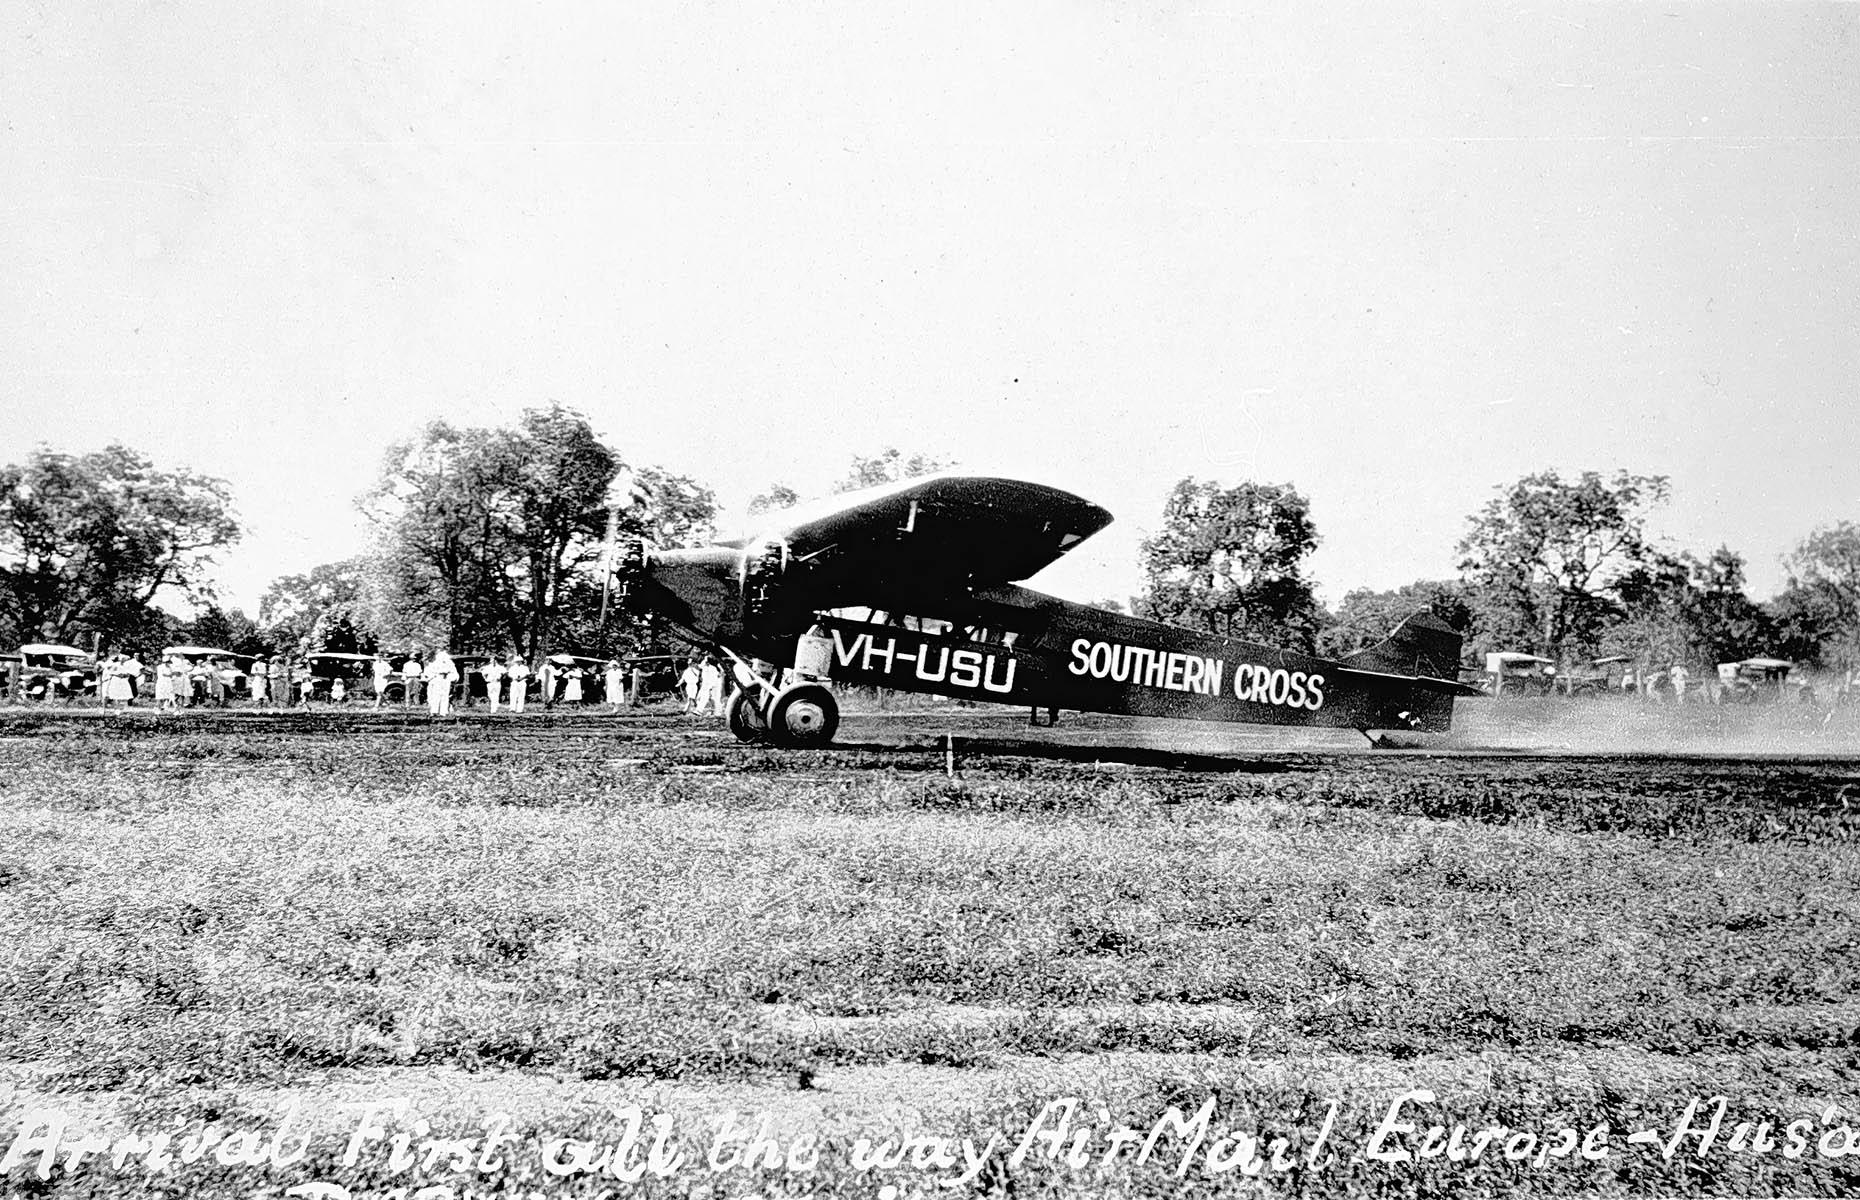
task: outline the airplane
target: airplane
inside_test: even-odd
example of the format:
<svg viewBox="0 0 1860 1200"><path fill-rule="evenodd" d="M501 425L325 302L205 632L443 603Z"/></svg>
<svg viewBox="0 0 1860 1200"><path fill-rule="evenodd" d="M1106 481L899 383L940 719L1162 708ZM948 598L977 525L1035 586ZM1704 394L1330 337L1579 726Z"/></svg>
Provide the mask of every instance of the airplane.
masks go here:
<svg viewBox="0 0 1860 1200"><path fill-rule="evenodd" d="M729 728L740 739L799 749L830 745L840 720L831 684L889 688L1049 711L1069 710L1237 723L1357 729L1379 746L1377 731L1444 732L1450 728L1454 697L1481 694L1458 680L1461 636L1425 611L1407 618L1383 641L1336 661L1130 616L1046 595L1019 585L1110 523L1113 516L1097 505L1054 487L1007 478L938 474L835 497L770 515L770 527L753 536L693 549L655 549L635 540L621 547L614 566L616 592L628 610L657 618L694 645L732 661L740 684L726 707ZM792 667L792 683L778 687L779 667Z"/></svg>

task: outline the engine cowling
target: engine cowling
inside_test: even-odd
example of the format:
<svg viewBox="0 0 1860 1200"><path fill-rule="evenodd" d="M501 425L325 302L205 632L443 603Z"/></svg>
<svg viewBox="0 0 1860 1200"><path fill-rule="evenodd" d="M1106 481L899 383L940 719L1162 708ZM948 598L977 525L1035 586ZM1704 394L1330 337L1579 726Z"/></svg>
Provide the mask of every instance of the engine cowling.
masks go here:
<svg viewBox="0 0 1860 1200"><path fill-rule="evenodd" d="M643 539L630 538L616 546L612 567L612 575L617 595L623 603L630 598L638 584L646 578L652 562L652 552Z"/></svg>
<svg viewBox="0 0 1860 1200"><path fill-rule="evenodd" d="M743 574L743 616L746 625L758 625L766 621L773 609L779 586L794 564L786 541L775 539L745 552Z"/></svg>

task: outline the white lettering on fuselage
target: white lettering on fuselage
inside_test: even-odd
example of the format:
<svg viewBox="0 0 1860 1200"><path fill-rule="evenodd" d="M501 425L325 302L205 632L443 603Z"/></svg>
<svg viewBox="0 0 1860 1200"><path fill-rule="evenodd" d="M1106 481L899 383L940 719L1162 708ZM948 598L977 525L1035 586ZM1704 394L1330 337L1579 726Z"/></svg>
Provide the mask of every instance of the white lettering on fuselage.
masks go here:
<svg viewBox="0 0 1860 1200"><path fill-rule="evenodd" d="M1227 663L1220 658L1162 651L1153 648L1079 638L1072 643L1072 659L1067 668L1074 675L1147 687L1214 696L1222 693ZM1324 675L1247 663L1236 664L1232 680L1232 695L1243 701L1316 711L1324 703Z"/></svg>
<svg viewBox="0 0 1860 1200"><path fill-rule="evenodd" d="M909 679L919 683L1008 694L1013 689L1017 664L1013 656L982 650L908 641L902 648L894 636L881 641L868 632L859 633L848 642L843 630L833 629L835 664L868 673L887 675L907 673Z"/></svg>
<svg viewBox="0 0 1860 1200"><path fill-rule="evenodd" d="M1325 678L1322 674L1266 667L1254 664L1239 664L1236 668L1232 690L1237 699L1286 707L1316 710L1323 705Z"/></svg>
<svg viewBox="0 0 1860 1200"><path fill-rule="evenodd" d="M1072 661L1067 669L1075 675L1174 691L1211 695L1219 694L1226 665L1222 659L1081 638L1072 643Z"/></svg>

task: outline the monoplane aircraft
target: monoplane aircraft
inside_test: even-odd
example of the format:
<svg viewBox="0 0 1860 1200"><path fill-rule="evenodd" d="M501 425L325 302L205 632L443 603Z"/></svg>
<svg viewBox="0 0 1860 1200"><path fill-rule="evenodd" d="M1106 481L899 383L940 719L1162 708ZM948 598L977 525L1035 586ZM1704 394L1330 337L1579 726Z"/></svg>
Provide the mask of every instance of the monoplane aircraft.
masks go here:
<svg viewBox="0 0 1860 1200"><path fill-rule="evenodd" d="M838 707L830 683L897 689L1046 710L1072 710L1230 722L1359 729L1439 732L1449 729L1454 696L1479 694L1457 680L1461 637L1429 613L1407 618L1385 641L1337 661L1074 604L1018 585L1112 521L1106 510L1056 488L1004 478L936 475L842 496L771 515L769 528L756 536L697 549L656 550L636 543L622 549L615 573L624 604L654 615L695 645L733 660L742 683L729 702L729 726L738 737L794 747L825 746L838 728ZM776 682L790 666L792 683Z"/></svg>

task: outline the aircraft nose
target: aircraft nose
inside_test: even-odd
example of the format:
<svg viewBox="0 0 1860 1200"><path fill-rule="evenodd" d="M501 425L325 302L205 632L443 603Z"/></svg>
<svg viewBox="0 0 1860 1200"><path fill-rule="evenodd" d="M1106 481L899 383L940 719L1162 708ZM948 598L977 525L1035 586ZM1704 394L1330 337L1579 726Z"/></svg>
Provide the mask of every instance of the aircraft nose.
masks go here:
<svg viewBox="0 0 1860 1200"><path fill-rule="evenodd" d="M643 539L629 538L616 545L611 568L614 582L623 596L627 594L630 588L649 577L654 563L653 549Z"/></svg>
<svg viewBox="0 0 1860 1200"><path fill-rule="evenodd" d="M641 576L651 568L652 550L644 540L639 538L628 538L617 547L615 563L615 573L623 578Z"/></svg>

